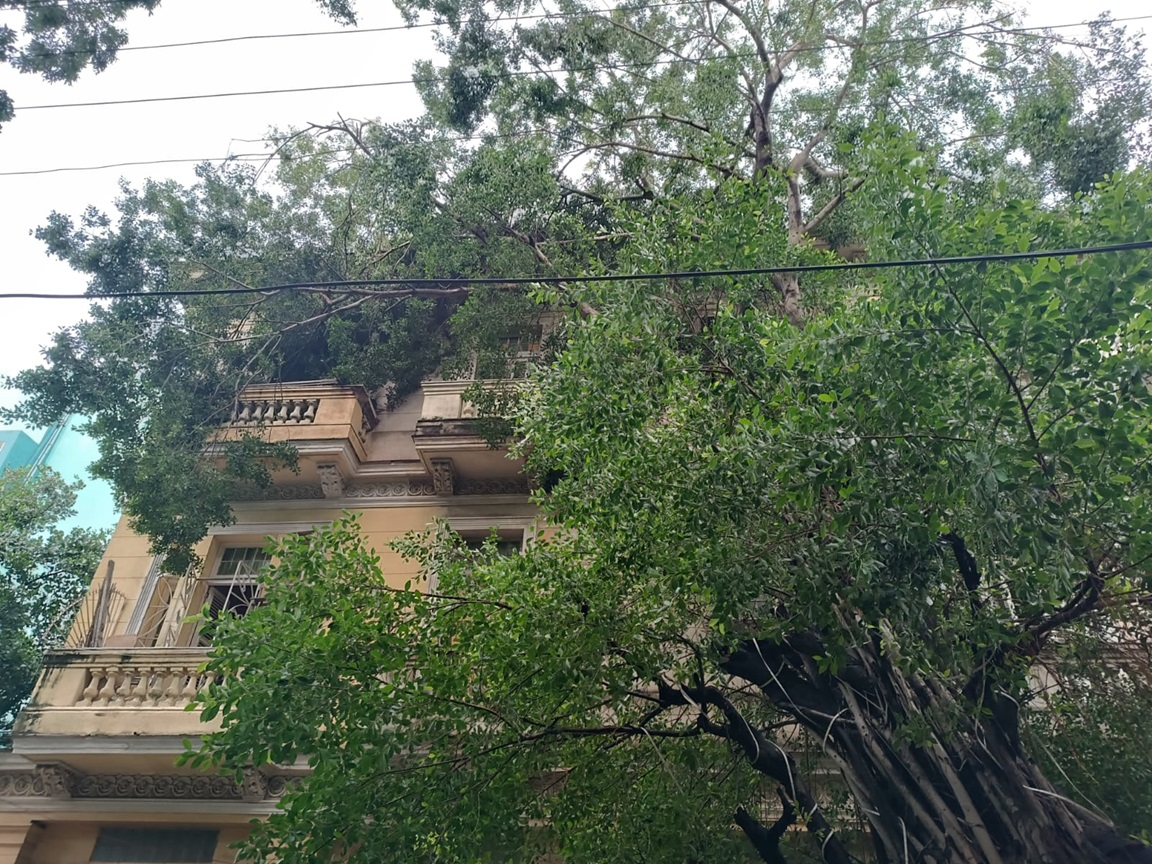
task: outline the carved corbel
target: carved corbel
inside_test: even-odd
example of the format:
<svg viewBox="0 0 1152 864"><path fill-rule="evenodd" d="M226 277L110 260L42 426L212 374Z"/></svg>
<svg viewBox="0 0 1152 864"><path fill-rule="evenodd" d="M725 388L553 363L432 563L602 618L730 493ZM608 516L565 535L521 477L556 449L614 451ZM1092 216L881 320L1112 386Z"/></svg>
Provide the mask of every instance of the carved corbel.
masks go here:
<svg viewBox="0 0 1152 864"><path fill-rule="evenodd" d="M452 459L431 460L432 475L434 494L440 496L450 496L455 494L455 474Z"/></svg>
<svg viewBox="0 0 1152 864"><path fill-rule="evenodd" d="M241 792L243 800L250 802L259 802L265 800L268 794L268 780L266 776L253 766L243 769L242 775Z"/></svg>
<svg viewBox="0 0 1152 864"><path fill-rule="evenodd" d="M52 798L71 798L74 792L77 778L75 773L70 769L60 764L36 765L34 772L42 784L46 795Z"/></svg>
<svg viewBox="0 0 1152 864"><path fill-rule="evenodd" d="M325 498L340 498L345 496L345 487L344 480L337 465L333 463L317 464L317 468L323 493Z"/></svg>

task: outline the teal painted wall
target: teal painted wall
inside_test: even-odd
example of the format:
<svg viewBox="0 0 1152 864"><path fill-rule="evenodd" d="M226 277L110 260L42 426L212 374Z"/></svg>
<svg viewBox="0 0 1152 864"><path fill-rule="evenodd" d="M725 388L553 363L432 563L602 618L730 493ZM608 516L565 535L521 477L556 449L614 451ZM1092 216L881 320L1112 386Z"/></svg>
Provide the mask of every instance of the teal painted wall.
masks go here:
<svg viewBox="0 0 1152 864"><path fill-rule="evenodd" d="M2 430L0 434L0 471L10 468L17 468L29 465L34 459L38 449L37 443L23 431L15 430Z"/></svg>
<svg viewBox="0 0 1152 864"><path fill-rule="evenodd" d="M105 481L91 477L87 468L99 455L96 443L78 430L84 418L72 415L43 431L38 444L24 431L0 431L0 440L5 443L0 449L0 461L8 448L9 436L20 443L12 448L12 455L28 453L19 465L46 466L58 472L68 482L80 481L85 485L78 491L74 515L59 525L62 530L78 527L99 530L111 530L119 518L111 486Z"/></svg>

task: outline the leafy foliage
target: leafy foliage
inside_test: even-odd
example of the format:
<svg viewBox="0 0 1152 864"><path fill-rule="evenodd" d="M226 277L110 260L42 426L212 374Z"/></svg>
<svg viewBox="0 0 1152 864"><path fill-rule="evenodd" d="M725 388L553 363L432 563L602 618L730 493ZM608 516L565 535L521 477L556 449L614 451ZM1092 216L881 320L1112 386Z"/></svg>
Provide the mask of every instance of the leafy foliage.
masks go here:
<svg viewBox="0 0 1152 864"><path fill-rule="evenodd" d="M878 856L897 861L903 845L933 860L1101 860L1120 840L1091 811L1067 810L1024 750L1015 707L1031 698L1029 671L1041 646L1100 607L1147 598L1149 359L1142 321L1151 314L1148 253L885 273L858 284L827 285L802 331L754 302L759 284L594 283L583 296L600 314L570 322L566 350L535 377L516 419L531 470L563 477L541 501L557 530L520 558L458 561L435 538L402 546L440 580L435 594L390 585L349 524L282 546L280 566L268 574L270 603L217 640L205 716L226 720L201 753L232 768L309 756L315 772L252 839L249 852L302 861L337 842L356 849L357 860L482 860L486 850L544 842L571 860L731 860L733 815L766 862L783 853L770 834L772 788L809 816L810 851L832 862L851 860L845 836L865 818ZM860 217L886 253L952 254L1032 245L1077 246L1149 235L1150 178L1135 173L1057 209L1007 198L985 211L949 194L915 145L895 139ZM653 270L707 250L687 241L697 229L739 261L742 210L737 189L690 219L646 219L623 261ZM838 808L834 791L819 788L818 742L840 769L858 810ZM1114 798L1112 814L1131 819L1132 806ZM1128 749L1133 777L1148 763ZM710 218L732 226L726 233L708 231Z"/></svg>
<svg viewBox="0 0 1152 864"><path fill-rule="evenodd" d="M509 370L508 335L531 336L542 313L559 320L556 349L514 403L491 397L510 417L554 533L519 558L466 557L443 537L402 544L439 588L390 584L349 523L282 543L265 606L218 632L205 713L226 723L193 760L234 770L307 756L313 771L247 845L252 855L302 862L335 852L367 861L485 860L509 849L554 850L573 860L730 861L750 844L766 863L802 854L848 864L863 836L881 861L1102 861L1114 851L1142 860L1104 818L1064 803L1025 745L1018 717L1038 655L1099 610L1148 598L1148 254L878 271L867 278L786 274L705 280L691 271L1084 246L1152 237L1144 154L1148 98L1139 45L1101 21L1082 44L1020 29L993 3L807 3L586 6L402 0L404 15L443 22L442 61L417 68L429 115L415 124L334 123L285 134L274 187L237 168L202 169L200 184L126 190L119 216L52 217L42 233L50 248L112 292L146 291L97 307L91 322L59 335L43 367L20 375L25 415L86 410L134 523L176 562L213 521L227 521L231 480L195 456L235 392L248 382L339 375L398 399L429 372L479 378ZM314 288L319 279L606 275L683 272L677 279L557 281L533 292L408 284ZM224 471L260 483L263 451L251 440ZM299 291L221 301L223 288L304 282ZM186 516L164 479L174 465L199 505ZM782 837L796 819L806 824L805 852ZM173 300L159 292L187 286L205 295ZM1111 812L1127 824L1135 808L1117 800ZM501 14L542 14L510 27ZM844 785L821 784L834 764Z"/></svg>
<svg viewBox="0 0 1152 864"><path fill-rule="evenodd" d="M168 568L181 573L195 560L191 549L212 524L228 524L238 483L264 485L277 465L294 465L294 451L249 440L222 445L223 469L199 456L217 428L230 418L236 394L250 383L336 378L378 390L381 408L391 408L444 362L473 363L477 353L492 372L507 362L498 339L535 328L536 307L501 290L469 299L464 292L361 291L335 296L322 290L243 295L219 294L229 288L338 279L426 277L439 269L451 276L497 265L509 273L532 273L543 267L522 243L489 226L503 213L526 211L540 191L524 185L529 176L549 184L536 155L482 150L462 160L415 125L365 132L365 145L379 149L337 163L309 137L285 141L276 194L259 187L250 168L204 166L194 187L152 181L139 190L124 187L117 220L92 210L77 219L54 213L39 233L51 252L89 276L92 294L144 292L144 296L93 305L88 321L59 333L44 353L46 365L17 375L12 382L30 396L12 415L39 423L68 412L92 417L88 430L102 446L94 472L112 481L137 530L150 536ZM472 188L476 171L490 180L513 172L521 182L508 185L495 217L482 209ZM552 229L571 235L586 205L578 204L559 214ZM458 170L458 184L436 189L437 176ZM559 261L579 253L579 242L566 245ZM437 207L435 195L446 195L454 207ZM193 292L180 298L164 295L173 290Z"/></svg>
<svg viewBox="0 0 1152 864"><path fill-rule="evenodd" d="M1051 647L1043 679L1047 685L1038 695L1026 717L1030 746L1062 793L1108 814L1125 832L1140 835L1147 844L1152 823L1152 762L1148 757L1150 742L1146 719L1152 707L1152 679L1149 675L1148 624L1143 609L1126 608L1093 618Z"/></svg>
<svg viewBox="0 0 1152 864"><path fill-rule="evenodd" d="M0 678L0 745L5 743L15 715L33 689L42 654L66 633L72 619L65 611L85 591L99 561L107 538L103 533L76 528L64 533L55 526L73 513L77 485L69 485L50 469L39 469L31 476L26 469L8 469L0 477L0 662L6 672Z"/></svg>

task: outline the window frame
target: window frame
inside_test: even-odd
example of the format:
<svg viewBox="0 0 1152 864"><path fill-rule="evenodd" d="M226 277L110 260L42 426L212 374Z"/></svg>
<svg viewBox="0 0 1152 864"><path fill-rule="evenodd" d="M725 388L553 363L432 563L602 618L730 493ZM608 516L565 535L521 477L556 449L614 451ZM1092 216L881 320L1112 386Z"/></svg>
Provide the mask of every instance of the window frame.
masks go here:
<svg viewBox="0 0 1152 864"><path fill-rule="evenodd" d="M209 617L204 614L204 607L210 603L213 591L225 585L227 590L220 612L228 611L227 602L231 589L238 587L254 587L251 600L245 604L245 615L260 602L264 592L259 580L260 571L273 563L273 557L265 551L270 538L265 537L259 544L241 537L230 537L227 542L215 543L207 563L197 581L196 601L193 605L196 617L195 625L191 635L192 647L212 647L211 635L205 632L206 626L219 619L220 615ZM247 550L256 552L253 558L264 557L263 566L256 573L222 575L220 571L230 550ZM241 559L240 564L248 559Z"/></svg>

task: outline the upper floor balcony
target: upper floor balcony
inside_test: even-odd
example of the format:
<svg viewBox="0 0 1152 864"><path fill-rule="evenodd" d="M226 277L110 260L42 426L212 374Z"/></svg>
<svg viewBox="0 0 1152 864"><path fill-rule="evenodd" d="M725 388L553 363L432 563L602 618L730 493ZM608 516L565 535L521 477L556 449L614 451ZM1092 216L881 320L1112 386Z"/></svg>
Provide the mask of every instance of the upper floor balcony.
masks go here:
<svg viewBox="0 0 1152 864"><path fill-rule="evenodd" d="M238 394L231 420L217 433L216 444L253 434L268 442L291 444L298 452L297 468L273 471L273 487L255 496L269 500L297 498L364 498L382 489L403 489L427 497L490 494L526 494L527 488L520 461L507 459L506 449L493 446L478 408L468 398L478 383L473 380L431 380L390 410L379 409L366 388L325 381L250 386ZM480 382L480 387L495 388L498 382Z"/></svg>
<svg viewBox="0 0 1152 864"><path fill-rule="evenodd" d="M378 423L378 415L368 391L363 387L338 384L335 380L254 385L247 387L237 395L230 420L217 435L217 440L234 440L243 435L255 435L269 442L326 442L332 445L348 446L359 459L365 459L368 436Z"/></svg>

